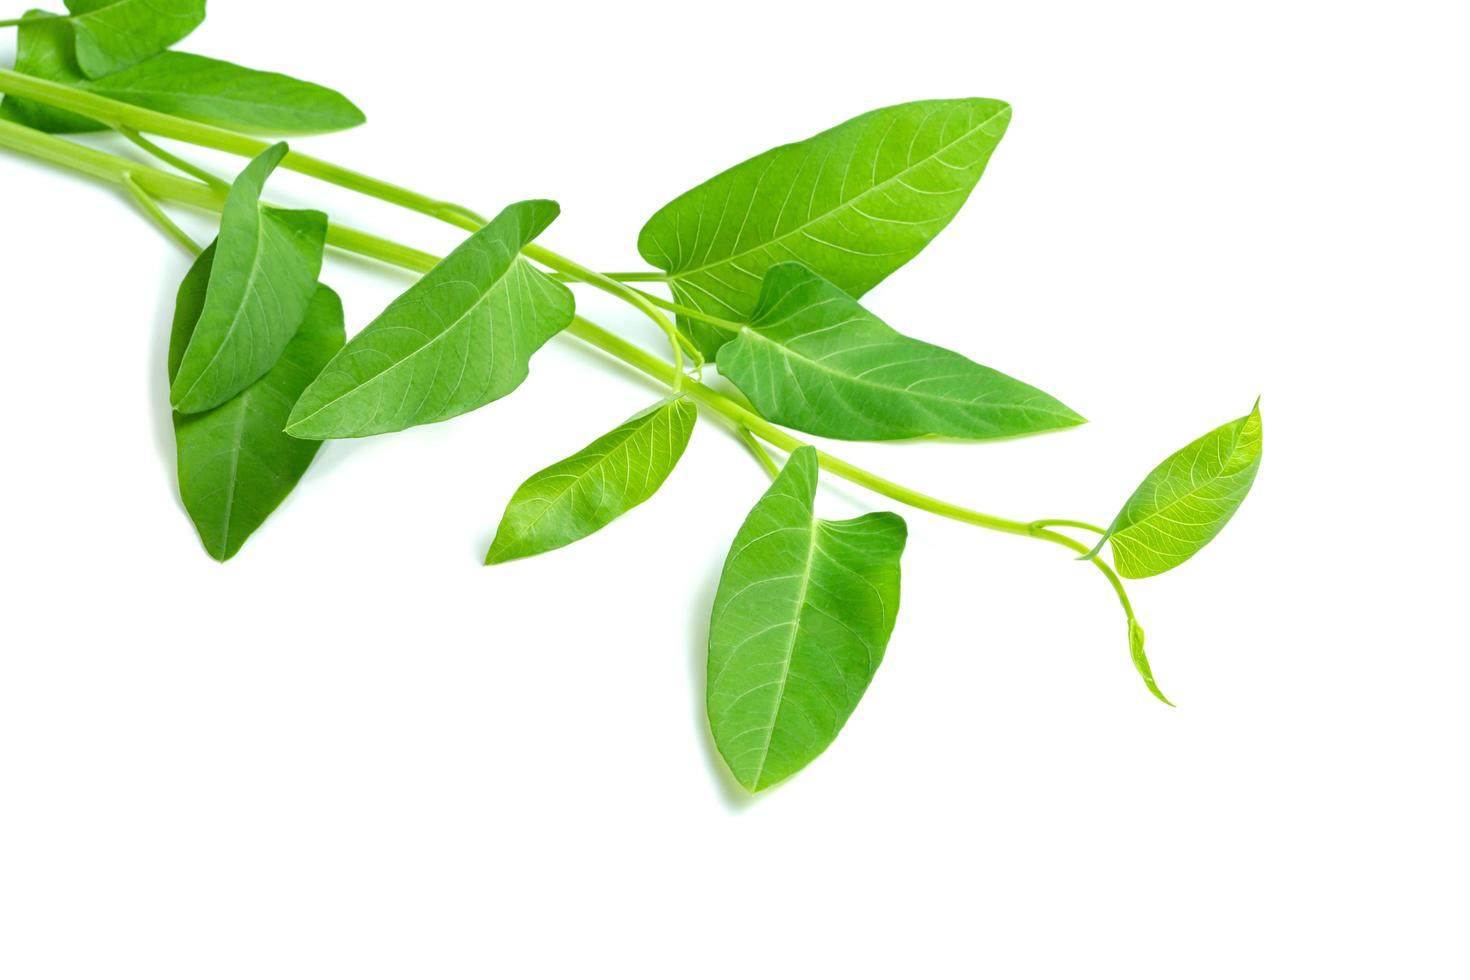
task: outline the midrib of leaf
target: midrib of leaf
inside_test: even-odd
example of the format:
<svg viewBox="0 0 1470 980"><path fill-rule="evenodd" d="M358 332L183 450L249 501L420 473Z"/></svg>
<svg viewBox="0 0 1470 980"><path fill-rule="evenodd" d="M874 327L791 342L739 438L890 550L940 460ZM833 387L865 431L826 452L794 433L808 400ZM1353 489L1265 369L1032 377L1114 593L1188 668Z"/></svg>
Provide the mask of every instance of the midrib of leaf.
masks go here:
<svg viewBox="0 0 1470 980"><path fill-rule="evenodd" d="M247 409L250 393L248 389L237 397L236 414L230 446L229 472L219 547L221 553L227 552L229 544L234 504L238 488L238 472L244 430L248 413Z"/></svg>
<svg viewBox="0 0 1470 980"><path fill-rule="evenodd" d="M452 333L467 318L482 306L491 293L502 284L520 257L516 257L502 274L480 292L479 297L441 331L405 357L393 362L324 404L314 412L295 421L292 426L301 425L325 411L339 401L368 387L390 372L409 363ZM492 349L494 341L492 334Z"/></svg>
<svg viewBox="0 0 1470 980"><path fill-rule="evenodd" d="M817 548L816 519L810 517L807 531L808 545L800 589L797 599L777 687L776 696L770 722L766 729L760 760L755 771L754 782L758 785L763 774L782 709L785 689L790 675L791 665L812 576L812 568Z"/></svg>
<svg viewBox="0 0 1470 980"><path fill-rule="evenodd" d="M746 327L744 332L762 342L787 353L793 359L808 365L824 374L874 390L901 392L917 398L954 405L972 407L983 404L989 407L1027 410L1028 406L1024 404L990 401L980 402L966 401L910 388L902 388L889 384L867 380L863 375L846 373L828 366L822 361L803 354L791 347L761 334L753 329ZM870 347L888 346L896 341L884 341L833 353L847 354ZM867 370L900 366L928 358L917 358L912 361L881 363ZM952 380L963 375L945 375L939 377L922 379L926 381ZM823 329L835 329L845 324L837 324ZM850 319L844 323L858 322Z"/></svg>
<svg viewBox="0 0 1470 980"><path fill-rule="evenodd" d="M1011 111L1007 108L987 117L980 123L967 129L961 136L945 144L920 160L859 194L814 217L810 217L799 226L774 238L712 262L707 262L695 268L669 271L672 277L685 278L719 266L729 264L738 268L736 260L758 252L766 248L778 245L785 247L784 242L837 213L848 208L853 208L870 195L894 183L923 166L938 159L941 155L973 136L975 132L999 117ZM820 242L826 245L856 254L872 257L867 253L860 253L832 243ZM916 129L916 135L923 125L922 121ZM824 169L826 156L822 162ZM750 211L747 207L746 219ZM783 202L782 213L786 207ZM883 145L880 139L879 148Z"/></svg>
<svg viewBox="0 0 1470 980"><path fill-rule="evenodd" d="M258 202L256 209L255 236L251 259L250 270L245 286L241 293L242 301L208 363L196 375L195 380L188 391L175 400L176 404L184 403L217 362L237 328L246 307L246 303L257 278L260 266L259 256L263 246L265 217Z"/></svg>

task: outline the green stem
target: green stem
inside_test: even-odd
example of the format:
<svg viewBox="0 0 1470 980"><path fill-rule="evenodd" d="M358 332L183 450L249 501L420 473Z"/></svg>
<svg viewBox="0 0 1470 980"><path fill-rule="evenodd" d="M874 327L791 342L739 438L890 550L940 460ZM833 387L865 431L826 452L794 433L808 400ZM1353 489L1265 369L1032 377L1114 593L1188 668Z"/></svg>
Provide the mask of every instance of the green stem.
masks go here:
<svg viewBox="0 0 1470 980"><path fill-rule="evenodd" d="M169 200L218 212L223 208L225 194L219 189L0 119L0 146L126 187L141 201ZM686 377L677 368L582 317L575 315L566 332L677 390L683 390L736 427L788 452L805 444L726 395ZM1056 543L1087 558L1092 552L1082 543L1045 527L1048 522L1015 521L953 504L904 486L819 450L818 463L829 473L916 509L979 527ZM326 240L335 247L420 273L435 267L439 257L356 229L329 224ZM1102 572L1112 586L1128 618L1131 644L1138 624L1122 582L1105 560L1093 555L1088 559ZM561 271L596 273L535 245L537 261L551 259L565 267ZM1141 631L1133 659L1152 691L1168 704L1153 682L1141 649ZM7 91L5 81L15 73L0 71L0 91Z"/></svg>
<svg viewBox="0 0 1470 980"><path fill-rule="evenodd" d="M1086 530L1101 535L1107 534L1105 529L1086 522L1063 519L1045 519L1031 522L1033 527L1039 529L1051 527L1068 527Z"/></svg>
<svg viewBox="0 0 1470 980"><path fill-rule="evenodd" d="M176 155L148 139L138 132L127 127L116 127L118 132L141 149L184 173L194 177L213 187L227 191L229 187L228 182Z"/></svg>
<svg viewBox="0 0 1470 980"><path fill-rule="evenodd" d="M127 177L154 198L179 202L219 212L223 205L224 195L195 181L132 163L119 157L0 120L0 144L121 185ZM1070 539L1027 522L1003 518L954 504L902 485L819 450L818 459L826 471L896 501L939 516L1006 533L1075 545ZM417 272L426 272L438 262L437 256L352 228L331 224L326 239L335 247ZM577 315L567 331L672 388L684 377L676 367ZM806 444L731 398L699 382L684 379L686 392L736 426L742 426L776 448L789 452ZM531 257L579 275L596 273L534 244L525 251Z"/></svg>
<svg viewBox="0 0 1470 980"><path fill-rule="evenodd" d="M121 182L123 187L138 206L149 217L166 233L189 252L191 256L197 257L202 251L202 247L196 242L166 214L154 199L144 190L137 183L130 175L124 175Z"/></svg>
<svg viewBox="0 0 1470 980"><path fill-rule="evenodd" d="M620 298L644 312L667 336L673 353L675 377L671 386L676 394L681 391L685 379L683 353L683 337L672 322L647 300L642 292L592 270L535 243L523 247L522 254L555 270L577 278L586 283Z"/></svg>
<svg viewBox="0 0 1470 980"><path fill-rule="evenodd" d="M779 468L765 448L745 426L735 426L737 434L746 445L758 461L773 479L779 474Z"/></svg>
<svg viewBox="0 0 1470 980"><path fill-rule="evenodd" d="M692 307L670 301L641 289L632 289L648 301L661 308L702 322L731 333L737 333L744 328L744 324L714 316Z"/></svg>
<svg viewBox="0 0 1470 980"><path fill-rule="evenodd" d="M0 20L0 28L6 28L21 25L29 18L16 18Z"/></svg>

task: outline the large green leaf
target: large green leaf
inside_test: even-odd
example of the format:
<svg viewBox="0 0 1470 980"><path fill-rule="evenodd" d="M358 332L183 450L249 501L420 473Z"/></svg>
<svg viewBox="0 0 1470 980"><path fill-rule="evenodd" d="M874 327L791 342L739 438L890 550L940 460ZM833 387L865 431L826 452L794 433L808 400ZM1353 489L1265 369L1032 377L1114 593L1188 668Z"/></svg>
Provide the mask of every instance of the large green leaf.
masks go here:
<svg viewBox="0 0 1470 980"><path fill-rule="evenodd" d="M833 741L866 689L883 656L898 611L900 582L899 560L907 537L903 519L891 513L874 513L846 521L817 520L812 512L817 476L816 451L807 446L797 450L742 525L721 574L710 626L706 710L716 745L738 782L753 793L785 779L807 765Z"/></svg>
<svg viewBox="0 0 1470 980"><path fill-rule="evenodd" d="M371 435L444 420L470 411L512 392L527 376L530 356L571 321L575 307L569 290L530 265L518 252L552 222L560 210L554 201L532 200L511 205L461 244L352 339L301 397L292 413L288 431L303 438L341 438Z"/></svg>
<svg viewBox="0 0 1470 980"><path fill-rule="evenodd" d="M1229 521L1249 492L1259 467L1263 442L1262 422L1258 404L1245 416L1215 429L1169 456L1146 477L1122 508L1093 553L1110 541L1117 570L1124 577L1139 578L1160 574L1184 562L1211 541Z"/></svg>
<svg viewBox="0 0 1470 980"><path fill-rule="evenodd" d="M1046 393L951 351L900 335L834 285L798 263L783 263L770 267L749 325L719 349L718 370L741 390L766 419L813 434L845 439L878 440L934 435L977 439L1021 435L1076 425L1085 420Z"/></svg>
<svg viewBox="0 0 1470 980"><path fill-rule="evenodd" d="M192 32L205 18L205 0L65 0L75 32L75 53L78 64L85 75L96 78L131 66L163 51Z"/></svg>
<svg viewBox="0 0 1470 980"><path fill-rule="evenodd" d="M517 489L506 509L485 562L495 564L552 550L584 538L651 497L666 480L686 448L698 414L688 398L677 397L663 401L595 440L579 452L534 474Z"/></svg>
<svg viewBox="0 0 1470 980"><path fill-rule="evenodd" d="M31 10L18 32L16 70L145 108L241 131L288 136L346 129L365 121L361 111L342 95L330 89L279 74L255 70L191 54L168 51L116 73L89 81L75 64L70 20ZM105 124L35 102L7 97L0 104L0 117L50 133L101 131Z"/></svg>
<svg viewBox="0 0 1470 980"><path fill-rule="evenodd" d="M327 220L322 212L278 209L262 205L259 198L266 179L287 152L285 143L277 143L247 165L233 184L224 206L206 298L191 339L172 382L171 399L175 410L188 414L204 411L223 403L270 370L297 331L316 288L321 265Z"/></svg>
<svg viewBox="0 0 1470 980"><path fill-rule="evenodd" d="M208 411L192 415L174 414L179 485L182 499L208 553L221 562L230 558L290 493L319 450L320 442L295 439L282 432L294 400L343 344L345 337L341 302L331 289L319 284L299 329L271 371L229 400ZM205 302L215 248L212 244L193 265L180 286L169 351L170 379L175 373Z"/></svg>
<svg viewBox="0 0 1470 980"><path fill-rule="evenodd" d="M654 214L639 234L639 251L648 262L666 271L676 300L720 317L741 319L753 308L765 271L774 264L795 259L857 298L916 255L954 217L980 176L1009 123L1011 108L1004 102L975 98L913 102L868 112L801 142L780 146L735 166L673 200ZM686 318L680 323L712 358L725 336L709 325Z"/></svg>

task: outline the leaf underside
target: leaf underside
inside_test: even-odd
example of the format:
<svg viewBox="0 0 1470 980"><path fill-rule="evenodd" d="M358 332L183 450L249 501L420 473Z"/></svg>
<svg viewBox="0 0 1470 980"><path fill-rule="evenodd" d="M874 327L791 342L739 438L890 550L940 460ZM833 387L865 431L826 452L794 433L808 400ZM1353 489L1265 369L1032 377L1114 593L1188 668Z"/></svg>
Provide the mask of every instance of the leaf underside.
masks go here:
<svg viewBox="0 0 1470 980"><path fill-rule="evenodd" d="M363 123L363 113L344 96L328 88L275 73L258 71L226 62L180 52L166 51L131 67L93 80L85 77L74 59L71 21L32 10L18 30L16 71L141 107L236 130L269 135L295 135L336 131ZM8 96L0 104L0 118L52 133L105 131L106 125L76 114Z"/></svg>
<svg viewBox="0 0 1470 980"><path fill-rule="evenodd" d="M1248 494L1258 470L1262 451L1262 422L1258 403L1248 415L1213 430L1167 458L1149 474L1131 496L1109 528L1105 540L1111 543L1118 573L1132 579L1160 574L1181 564L1209 543L1225 526Z"/></svg>
<svg viewBox="0 0 1470 980"><path fill-rule="evenodd" d="M324 285L319 285L301 325L273 369L225 403L195 415L173 414L180 495L208 553L221 562L231 558L293 489L317 453L321 443L292 438L282 431L291 406L313 377L341 347L345 339L342 305L335 293ZM180 286L170 342L169 375L172 380L203 307L215 250L212 244L194 263Z"/></svg>
<svg viewBox="0 0 1470 980"><path fill-rule="evenodd" d="M127 68L163 51L192 32L205 18L205 0L65 0L74 31L76 61L85 76L96 78Z"/></svg>
<svg viewBox="0 0 1470 980"><path fill-rule="evenodd" d="M183 354L171 387L170 397L175 410L190 414L213 408L234 396L272 368L296 332L318 284L326 229L326 216L322 212L277 209L261 205L259 198L266 179L288 150L279 142L247 165L233 185L225 202L205 301L188 348Z"/></svg>
<svg viewBox="0 0 1470 980"><path fill-rule="evenodd" d="M303 438L347 438L396 431L416 425L440 421L474 410L515 390L528 374L530 356L570 322L575 308L570 291L529 264L518 252L557 217L555 202L534 200L512 204L442 260L346 345L302 396L291 415L288 431Z"/></svg>
<svg viewBox="0 0 1470 980"><path fill-rule="evenodd" d="M975 98L914 102L871 111L803 141L771 149L722 173L676 198L653 215L639 234L638 248L645 260L668 273L670 287L679 302L722 318L740 320L754 307L765 271L778 262L799 261L853 297L857 298L921 251L953 218L977 182L1010 121L1010 107L1002 101ZM712 359L727 335L707 324L681 316L681 325Z"/></svg>
<svg viewBox="0 0 1470 980"><path fill-rule="evenodd" d="M720 579L710 625L706 710L716 745L737 781L752 793L767 788L805 767L834 740L866 689L880 663L893 628L899 604L900 558L907 534L903 519L891 513L872 513L849 521L819 521L812 512L818 468L814 449L798 448L747 518L736 537Z"/></svg>
<svg viewBox="0 0 1470 980"><path fill-rule="evenodd" d="M485 562L495 564L553 550L584 538L651 497L669 476L686 448L696 420L696 408L687 398L679 397L663 401L602 436L577 453L534 474L518 488L507 507Z"/></svg>
<svg viewBox="0 0 1470 980"><path fill-rule="evenodd" d="M951 351L900 335L842 291L799 263L783 263L770 267L749 325L719 349L718 371L738 387L766 419L813 434L843 439L882 440L931 435L978 439L1037 433L1078 424L1085 420L1048 394Z"/></svg>

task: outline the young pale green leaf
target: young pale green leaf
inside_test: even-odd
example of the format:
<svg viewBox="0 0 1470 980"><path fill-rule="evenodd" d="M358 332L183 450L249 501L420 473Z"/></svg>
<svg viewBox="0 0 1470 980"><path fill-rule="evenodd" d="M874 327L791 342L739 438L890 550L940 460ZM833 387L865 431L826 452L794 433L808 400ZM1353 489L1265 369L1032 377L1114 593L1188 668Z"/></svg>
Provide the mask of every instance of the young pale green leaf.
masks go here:
<svg viewBox="0 0 1470 980"><path fill-rule="evenodd" d="M75 52L77 63L86 76L96 78L134 65L163 51L192 32L205 18L205 0L65 0L75 32Z"/></svg>
<svg viewBox="0 0 1470 980"><path fill-rule="evenodd" d="M771 786L806 766L834 740L866 689L883 656L899 609L900 561L907 534L903 519L891 513L874 513L846 521L816 520L813 510L817 476L816 451L805 446L794 453L738 532L720 579L710 626L706 708L716 746L738 782L752 793Z"/></svg>
<svg viewBox="0 0 1470 980"><path fill-rule="evenodd" d="M132 67L94 80L87 79L76 64L72 46L73 29L69 20L33 10L18 30L16 70L141 107L241 131L275 135L292 135L327 132L353 127L365 121L361 111L345 97L330 89L275 73L259 71L196 55L166 51ZM57 134L106 130L105 124L31 101L7 97L0 104L0 118Z"/></svg>
<svg viewBox="0 0 1470 980"><path fill-rule="evenodd" d="M690 400L677 396L653 406L599 438L579 452L534 474L517 489L506 509L485 562L495 564L554 550L590 535L651 497L665 481L687 447L698 413Z"/></svg>
<svg viewBox="0 0 1470 980"><path fill-rule="evenodd" d="M1229 521L1249 492L1259 467L1264 437L1258 401L1248 415L1221 426L1176 452L1156 467L1132 494L1091 554L1095 555L1105 541L1111 543L1118 573L1129 578L1142 578L1166 572L1187 560L1212 540Z"/></svg>
<svg viewBox="0 0 1470 980"><path fill-rule="evenodd" d="M721 173L665 205L644 225L637 244L644 259L669 273L669 284L678 302L723 318L743 318L755 303L765 271L775 263L794 260L803 263L852 296L859 297L921 251L953 218L975 185L1008 124L1012 110L1005 102L973 98L914 102L871 111L803 141L777 147ZM680 324L712 359L726 335L709 325L683 317Z"/></svg>
<svg viewBox="0 0 1470 980"><path fill-rule="evenodd" d="M300 398L291 415L287 431L302 438L343 438L372 435L440 421L474 410L513 391L527 376L531 355L571 322L575 306L570 291L529 264L518 253L556 218L559 209L554 201L530 200L511 205L465 241L383 311L344 348Z"/></svg>
<svg viewBox="0 0 1470 980"><path fill-rule="evenodd" d="M738 387L766 419L813 434L843 439L880 440L932 435L979 439L1021 435L1077 425L1085 420L1048 394L951 351L900 335L830 282L798 263L780 263L768 269L759 299L747 326L718 350L718 371Z"/></svg>
<svg viewBox="0 0 1470 980"><path fill-rule="evenodd" d="M270 370L297 331L316 288L322 261L327 219L322 212L277 209L261 205L260 196L265 181L287 151L285 143L277 143L246 166L232 186L224 206L206 298L191 339L172 382L171 400L175 409L186 414L205 411L223 403Z"/></svg>
<svg viewBox="0 0 1470 980"><path fill-rule="evenodd" d="M1130 655L1134 665L1150 692L1163 703L1174 706L1162 692L1155 680L1145 650L1145 634L1140 624L1130 616L1128 620L1128 632Z"/></svg>
<svg viewBox="0 0 1470 980"><path fill-rule="evenodd" d="M321 443L292 438L282 431L289 412L299 394L345 342L344 319L340 300L330 288L319 284L299 329L271 371L223 404L197 415L174 414L180 495L208 553L221 562L230 558L290 493L315 456ZM193 265L180 287L170 344L170 377L176 370L205 302L215 249L212 244Z"/></svg>

